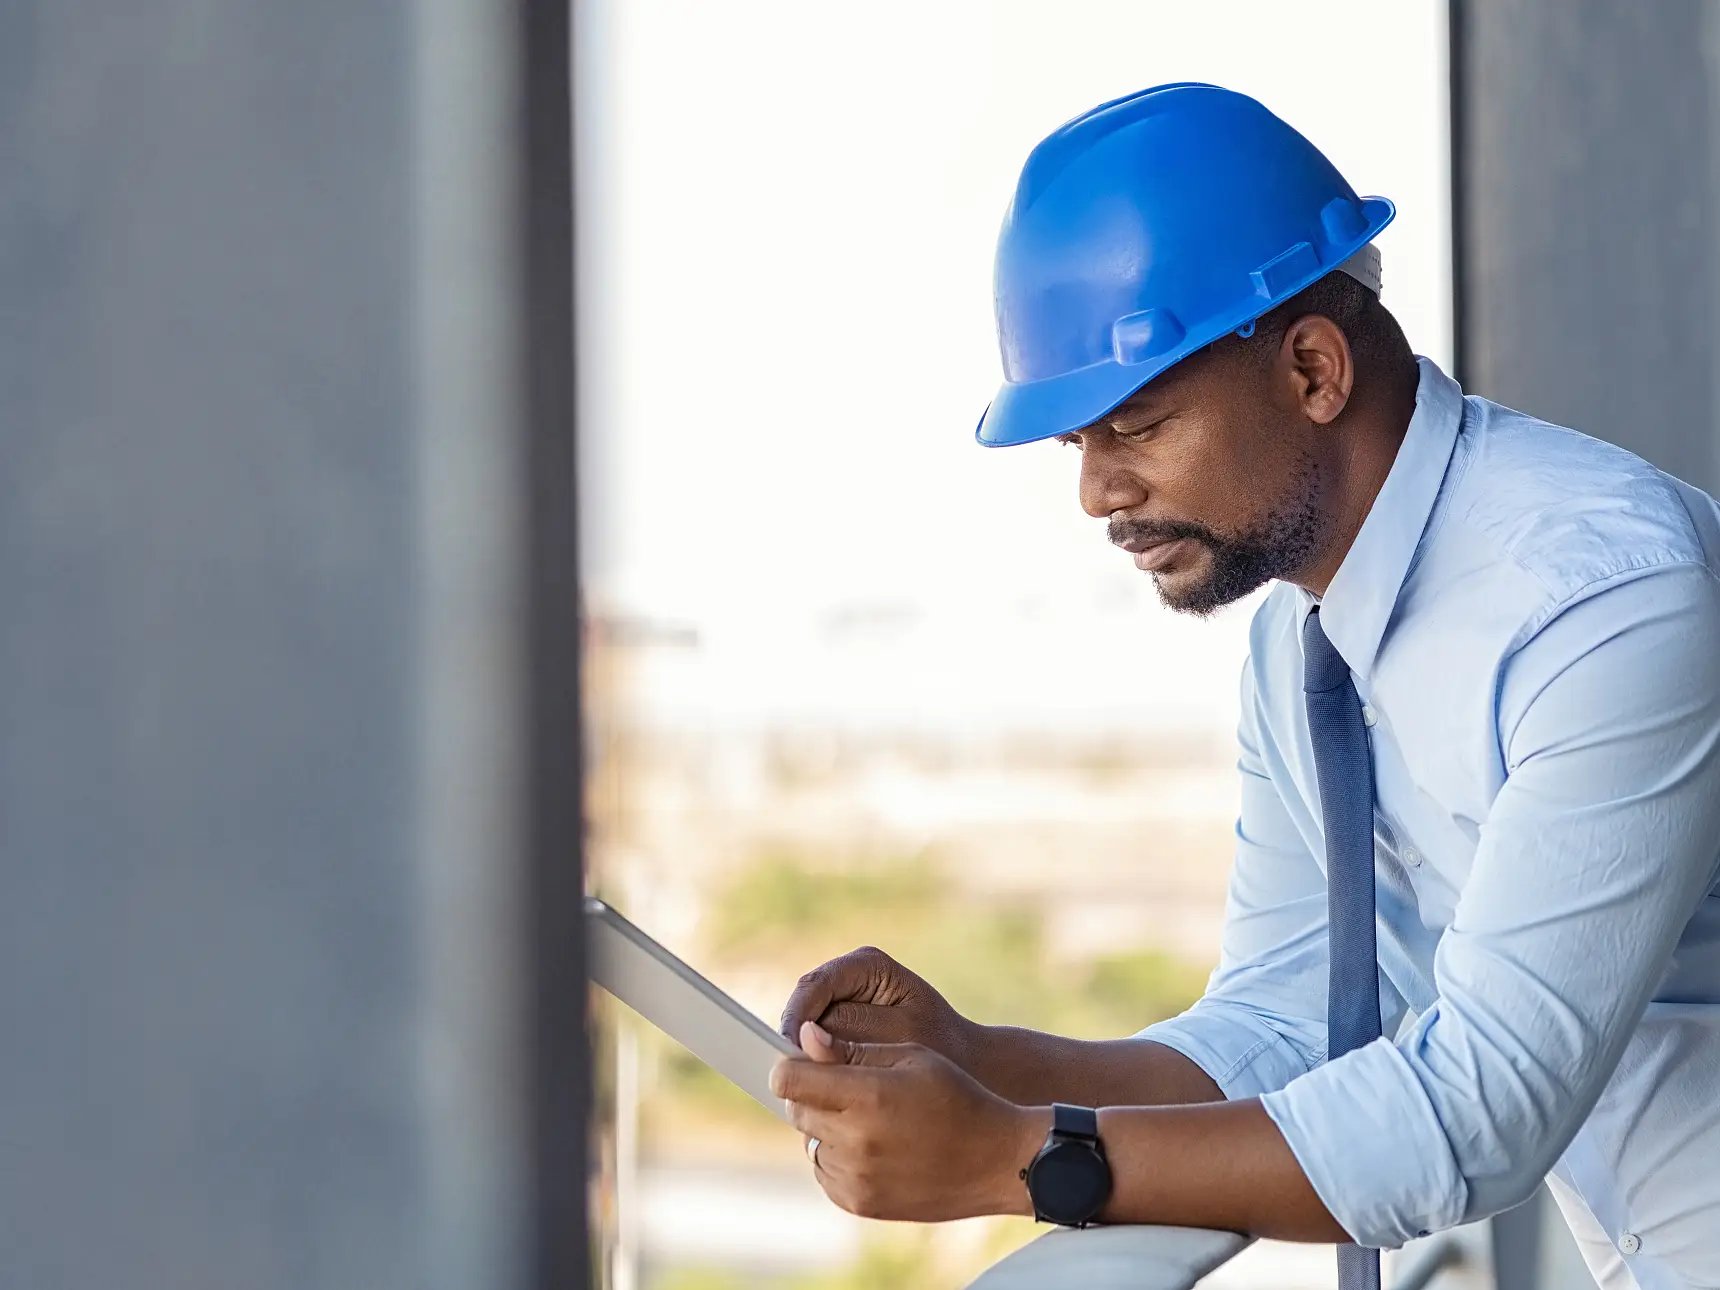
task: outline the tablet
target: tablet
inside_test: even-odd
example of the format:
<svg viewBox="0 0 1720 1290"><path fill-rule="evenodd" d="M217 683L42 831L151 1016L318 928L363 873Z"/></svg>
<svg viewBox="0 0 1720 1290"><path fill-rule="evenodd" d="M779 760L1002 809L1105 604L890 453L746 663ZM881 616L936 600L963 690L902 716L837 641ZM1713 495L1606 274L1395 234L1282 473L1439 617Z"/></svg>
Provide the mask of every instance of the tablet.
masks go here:
<svg viewBox="0 0 1720 1290"><path fill-rule="evenodd" d="M769 1072L780 1055L801 1056L797 1047L602 901L589 897L584 904L590 978L651 1022L781 1118L786 1118L783 1104L769 1089Z"/></svg>

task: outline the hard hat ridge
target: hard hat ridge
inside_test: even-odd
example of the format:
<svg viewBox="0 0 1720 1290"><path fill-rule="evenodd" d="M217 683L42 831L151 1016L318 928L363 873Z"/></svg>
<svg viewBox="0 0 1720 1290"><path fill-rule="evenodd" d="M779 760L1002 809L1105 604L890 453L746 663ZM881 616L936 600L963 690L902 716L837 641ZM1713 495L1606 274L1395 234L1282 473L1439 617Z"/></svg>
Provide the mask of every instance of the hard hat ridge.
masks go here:
<svg viewBox="0 0 1720 1290"><path fill-rule="evenodd" d="M1218 88L1195 82L1183 82L1151 87L1107 101L1071 119L1048 135L1031 151L1018 180L1012 207L1024 211L1057 176L1065 165L1105 137L1151 114L1154 105L1148 101L1168 90L1183 88Z"/></svg>
<svg viewBox="0 0 1720 1290"><path fill-rule="evenodd" d="M1005 382L977 429L981 443L1024 444L1091 423L1176 362L1233 330L1239 330L1325 274L1341 268L1378 291L1378 254L1359 255L1396 213L1386 198L1361 199L1314 145L1249 97L1200 82L1157 86L1102 104L1051 132L1028 156L1003 223L996 259L995 303Z"/></svg>

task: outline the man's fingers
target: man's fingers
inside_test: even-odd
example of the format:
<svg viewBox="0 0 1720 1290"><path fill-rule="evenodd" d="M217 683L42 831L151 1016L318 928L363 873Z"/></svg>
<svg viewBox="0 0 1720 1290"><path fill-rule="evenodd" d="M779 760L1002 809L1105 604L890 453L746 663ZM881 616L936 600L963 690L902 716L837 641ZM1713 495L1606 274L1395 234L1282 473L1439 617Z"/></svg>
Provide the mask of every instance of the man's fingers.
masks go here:
<svg viewBox="0 0 1720 1290"><path fill-rule="evenodd" d="M770 1088L777 1097L824 1110L839 1112L853 1105L862 1094L863 1087L877 1080L873 1070L900 1066L914 1061L927 1051L917 1044L871 1044L855 1043L832 1037L829 1052L811 1057L779 1057L771 1072Z"/></svg>
<svg viewBox="0 0 1720 1290"><path fill-rule="evenodd" d="M798 1102L789 1102L788 1107L790 1124L804 1136L817 1138L824 1142L841 1136L839 1113Z"/></svg>
<svg viewBox="0 0 1720 1290"><path fill-rule="evenodd" d="M917 1054L925 1051L921 1045L909 1043L872 1043L858 1042L832 1037L832 1049L837 1059L849 1068L860 1067L885 1068L900 1065L910 1060Z"/></svg>
<svg viewBox="0 0 1720 1290"><path fill-rule="evenodd" d="M779 1028L781 1033L792 1042L799 1044L802 1024L818 1019L830 1004L832 987L825 966L800 978L782 1012Z"/></svg>
<svg viewBox="0 0 1720 1290"><path fill-rule="evenodd" d="M913 1054L925 1051L921 1045L908 1043L879 1043L861 1042L833 1035L817 1022L805 1022L799 1036L802 1049L814 1062L821 1064L839 1064L851 1067L893 1067L901 1064Z"/></svg>
<svg viewBox="0 0 1720 1290"><path fill-rule="evenodd" d="M784 1008L780 1025L781 1033L798 1044L801 1025L806 1021L819 1021L832 1005L848 1001L869 999L881 980L890 961L881 951L867 946L831 960L801 977Z"/></svg>
<svg viewBox="0 0 1720 1290"><path fill-rule="evenodd" d="M913 1035L913 1018L901 1007L880 1005L850 1000L835 1001L817 1018L826 1029L836 1035L863 1042L888 1043L906 1041Z"/></svg>
<svg viewBox="0 0 1720 1290"><path fill-rule="evenodd" d="M815 1062L799 1057L784 1057L778 1059L771 1072L770 1085L775 1096L784 1100L826 1110L841 1110L852 1101L852 1093L848 1086L854 1076L841 1064Z"/></svg>
<svg viewBox="0 0 1720 1290"><path fill-rule="evenodd" d="M838 1041L816 1021L804 1021L800 1027L798 1041L803 1052L814 1061L826 1063L839 1063L843 1061L840 1051L837 1047Z"/></svg>

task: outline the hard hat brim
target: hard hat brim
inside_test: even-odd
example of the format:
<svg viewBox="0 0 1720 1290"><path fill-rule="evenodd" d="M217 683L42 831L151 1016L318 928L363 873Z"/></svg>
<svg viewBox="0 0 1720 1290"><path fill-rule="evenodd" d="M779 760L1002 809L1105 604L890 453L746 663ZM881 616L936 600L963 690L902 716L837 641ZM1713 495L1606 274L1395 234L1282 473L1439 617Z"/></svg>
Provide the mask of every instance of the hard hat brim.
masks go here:
<svg viewBox="0 0 1720 1290"><path fill-rule="evenodd" d="M1395 206L1385 197L1367 197L1361 202L1366 228L1350 242L1330 249L1318 269L1284 284L1269 298L1254 294L1239 301L1236 307L1192 329L1175 349L1138 364L1124 364L1108 359L1081 369L1033 381L1004 383L976 426L976 441L987 447L1013 446L1042 440L1081 429L1107 414L1152 380L1188 356L1253 321L1327 275L1374 239L1395 218Z"/></svg>

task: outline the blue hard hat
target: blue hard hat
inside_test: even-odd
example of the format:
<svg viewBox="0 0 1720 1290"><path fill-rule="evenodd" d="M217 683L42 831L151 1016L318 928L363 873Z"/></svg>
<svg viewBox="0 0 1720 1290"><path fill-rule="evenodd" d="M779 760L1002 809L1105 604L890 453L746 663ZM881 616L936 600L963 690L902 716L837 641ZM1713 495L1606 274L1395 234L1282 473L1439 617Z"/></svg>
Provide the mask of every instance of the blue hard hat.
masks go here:
<svg viewBox="0 0 1720 1290"><path fill-rule="evenodd" d="M979 423L976 437L985 445L1021 444L1081 428L1104 415L1173 364L1232 331L1250 332L1253 320L1358 255L1394 217L1395 206L1383 197L1361 198L1310 142L1252 98L1211 85L1180 83L1159 86L1101 105L1057 129L1029 154L1001 230L995 266L995 306L1005 382Z"/></svg>

